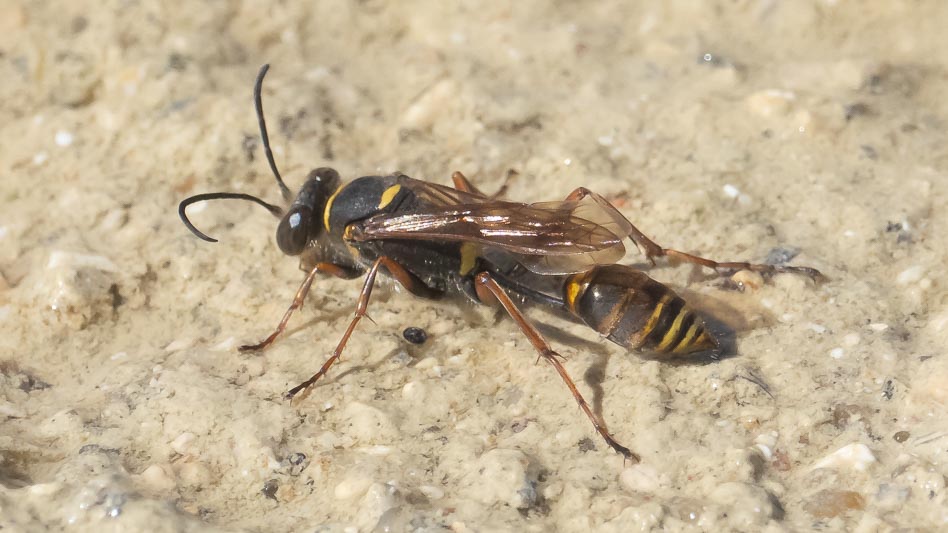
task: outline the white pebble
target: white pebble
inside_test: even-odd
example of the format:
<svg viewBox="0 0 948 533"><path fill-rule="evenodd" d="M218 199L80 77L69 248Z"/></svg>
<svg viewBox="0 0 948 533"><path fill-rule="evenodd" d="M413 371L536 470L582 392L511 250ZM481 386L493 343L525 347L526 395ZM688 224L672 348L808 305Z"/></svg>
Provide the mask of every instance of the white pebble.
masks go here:
<svg viewBox="0 0 948 533"><path fill-rule="evenodd" d="M364 446L357 448L357 451L364 453L368 455L379 456L389 455L393 449L389 446L381 445L375 445L373 446Z"/></svg>
<svg viewBox="0 0 948 533"><path fill-rule="evenodd" d="M182 455L184 455L190 447L195 438L195 434L188 432L183 432L170 443L171 448L176 452Z"/></svg>
<svg viewBox="0 0 948 533"><path fill-rule="evenodd" d="M146 483L151 489L159 491L168 491L174 489L176 485L171 469L166 465L152 464L142 472L141 477L142 481Z"/></svg>
<svg viewBox="0 0 948 533"><path fill-rule="evenodd" d="M887 324L883 323L873 323L868 326L872 331L877 332L881 332L885 330L889 327Z"/></svg>
<svg viewBox="0 0 948 533"><path fill-rule="evenodd" d="M225 339L216 345L210 348L213 351L229 351L236 345L236 340L234 336L230 336Z"/></svg>
<svg viewBox="0 0 948 533"><path fill-rule="evenodd" d="M121 352L117 352L111 356L110 355L110 360L115 361L123 359L127 357L127 353L123 351L119 351Z"/></svg>
<svg viewBox="0 0 948 533"><path fill-rule="evenodd" d="M34 165L38 166L44 164L48 159L48 153L44 151L40 151L34 155L32 160Z"/></svg>
<svg viewBox="0 0 948 533"><path fill-rule="evenodd" d="M724 194L730 198L737 198L741 194L738 188L731 184L725 184L723 187Z"/></svg>
<svg viewBox="0 0 948 533"><path fill-rule="evenodd" d="M334 489L334 495L336 499L343 500L350 500L362 496L372 484L372 480L368 477L358 473L354 473L342 480Z"/></svg>
<svg viewBox="0 0 948 533"><path fill-rule="evenodd" d="M662 484L662 480L658 471L654 468L648 465L639 463L624 469L619 476L620 485L628 491L642 493L654 493Z"/></svg>
<svg viewBox="0 0 948 533"><path fill-rule="evenodd" d="M841 348L837 347L837 348L832 349L829 354L833 359L841 359L844 355L844 350Z"/></svg>
<svg viewBox="0 0 948 533"><path fill-rule="evenodd" d="M924 266L916 265L906 269L899 273L896 279L897 284L904 285L917 282L922 279L925 272Z"/></svg>
<svg viewBox="0 0 948 533"><path fill-rule="evenodd" d="M770 461L773 455L772 453L772 449L768 446L764 444L759 443L754 445L755 448L760 451L761 455L765 460Z"/></svg>
<svg viewBox="0 0 948 533"><path fill-rule="evenodd" d="M74 142L74 138L73 134L65 130L61 130L56 133L54 138L57 145L62 147L66 147L70 146Z"/></svg>
<svg viewBox="0 0 948 533"><path fill-rule="evenodd" d="M757 444L761 444L765 445L770 448L775 448L779 434L775 431L772 431L768 433L763 433L757 436L754 441Z"/></svg>
<svg viewBox="0 0 948 533"><path fill-rule="evenodd" d="M30 485L28 490L30 495L41 496L48 497L46 496L51 496L59 492L63 487L62 483L58 482L49 482L47 483L39 483Z"/></svg>
<svg viewBox="0 0 948 533"><path fill-rule="evenodd" d="M819 334L827 333L827 328L819 324L815 323L807 323L806 328Z"/></svg>
<svg viewBox="0 0 948 533"><path fill-rule="evenodd" d="M103 256L69 252L55 250L50 253L46 267L47 269L66 268L77 270L81 268L90 268L107 272L118 272L118 267L108 258Z"/></svg>
<svg viewBox="0 0 948 533"><path fill-rule="evenodd" d="M420 485L419 490L430 500L438 500L444 497L445 494L443 490L437 487L429 485Z"/></svg>
<svg viewBox="0 0 948 533"><path fill-rule="evenodd" d="M865 471L876 459L872 452L866 445L859 443L854 443L843 447L818 461L811 469L828 468L846 468L858 471Z"/></svg>
<svg viewBox="0 0 948 533"><path fill-rule="evenodd" d="M796 97L793 92L770 89L756 92L747 97L746 102L750 109L759 116L768 117L778 115L783 115L787 113Z"/></svg>
<svg viewBox="0 0 948 533"><path fill-rule="evenodd" d="M165 351L170 352L174 352L182 350L188 348L192 345L193 339L177 339L168 344L165 348Z"/></svg>
<svg viewBox="0 0 948 533"><path fill-rule="evenodd" d="M860 336L855 333L851 333L844 336L843 341L843 346L851 347L857 345L860 341Z"/></svg>

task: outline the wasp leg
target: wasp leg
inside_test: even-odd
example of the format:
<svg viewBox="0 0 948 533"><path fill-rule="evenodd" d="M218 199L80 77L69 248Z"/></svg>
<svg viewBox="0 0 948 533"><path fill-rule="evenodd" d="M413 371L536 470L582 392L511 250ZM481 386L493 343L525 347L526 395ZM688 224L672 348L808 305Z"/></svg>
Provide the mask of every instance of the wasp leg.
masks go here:
<svg viewBox="0 0 948 533"><path fill-rule="evenodd" d="M286 394L286 398L291 399L302 391L306 391L299 399L305 398L313 384L321 378L340 357L347 343L355 328L362 318L367 317L367 309L379 268L384 267L394 279L411 293L417 296L432 298L437 297L440 293L428 287L418 278L392 259L383 256L377 259L371 266L366 275L364 284L358 300L354 316L341 339L338 343L331 356L326 360L317 373L312 376L307 380L289 390Z"/></svg>
<svg viewBox="0 0 948 533"><path fill-rule="evenodd" d="M288 308L276 329L265 339L259 343L250 345L243 345L238 348L239 352L256 351L264 349L274 342L274 341L286 328L288 322L293 313L303 304L305 298L308 293L317 274L321 272L343 279L352 279L360 274L357 270L329 263L316 263L309 272L299 288L291 304Z"/></svg>
<svg viewBox="0 0 948 533"><path fill-rule="evenodd" d="M508 188L510 180L519 174L514 169L509 169L505 177L504 182L496 192L490 195L486 195L473 185L465 175L459 171L452 172L452 180L455 188L461 191L470 193L486 197L490 199L495 199L504 195Z"/></svg>
<svg viewBox="0 0 948 533"><path fill-rule="evenodd" d="M577 403L593 424L596 430L612 449L623 455L625 459L636 463L640 461L640 457L630 450L616 441L609 432L604 421L594 413L587 402L579 391L559 359L560 355L554 351L550 345L537 329L528 320L505 292L487 272L481 272L476 276L475 281L479 296L483 300L496 299L513 319L537 351L539 356L551 364L566 384Z"/></svg>
<svg viewBox="0 0 948 533"><path fill-rule="evenodd" d="M779 273L789 273L807 276L815 281L823 280L824 276L816 269L809 267L760 264L745 262L720 262L668 248L664 248L647 237L639 230L607 200L602 196L583 187L574 190L566 199L570 201L579 201L587 197L592 198L612 219L620 227L620 232L629 237L654 266L654 258L663 257L691 263L713 269L720 275L729 275L740 270L748 270L767 275Z"/></svg>

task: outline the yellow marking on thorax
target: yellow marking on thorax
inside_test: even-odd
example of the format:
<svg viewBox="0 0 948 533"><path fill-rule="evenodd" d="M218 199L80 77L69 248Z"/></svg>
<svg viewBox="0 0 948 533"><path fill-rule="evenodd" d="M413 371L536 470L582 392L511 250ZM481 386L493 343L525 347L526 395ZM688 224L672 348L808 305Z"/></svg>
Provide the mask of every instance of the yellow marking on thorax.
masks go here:
<svg viewBox="0 0 948 533"><path fill-rule="evenodd" d="M677 336L683 320L690 313L683 307L676 317L673 323L664 336L660 344L656 348L657 351L664 351L668 349Z"/></svg>
<svg viewBox="0 0 948 533"><path fill-rule="evenodd" d="M330 226L330 216L331 208L335 199L337 196L345 186L345 184L341 184L333 193L329 198L326 203L324 209L323 218L324 226L327 231L331 231Z"/></svg>
<svg viewBox="0 0 948 533"><path fill-rule="evenodd" d="M460 245L460 252L461 262L459 270L460 275L464 276L472 272L475 266L479 252L479 248L475 243L465 242Z"/></svg>
<svg viewBox="0 0 948 533"><path fill-rule="evenodd" d="M401 189L401 185L397 184L388 188L382 193L380 201L377 208L379 210L383 209L390 204L395 197Z"/></svg>

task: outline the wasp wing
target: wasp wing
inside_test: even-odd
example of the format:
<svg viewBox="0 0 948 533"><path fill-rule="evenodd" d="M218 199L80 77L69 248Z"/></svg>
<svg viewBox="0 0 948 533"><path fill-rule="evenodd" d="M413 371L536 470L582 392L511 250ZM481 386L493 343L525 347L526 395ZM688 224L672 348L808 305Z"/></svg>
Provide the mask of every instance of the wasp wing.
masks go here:
<svg viewBox="0 0 948 533"><path fill-rule="evenodd" d="M589 197L581 200L525 204L498 200L402 176L398 183L411 189L419 200L417 207L407 214L390 213L373 216L359 224L352 237L360 241L392 239L438 240L454 242L470 242L483 246L487 257L494 251L502 251L516 255L519 262L532 271L547 274L561 274L585 271L598 264L612 264L625 255L625 249L622 243L621 228L606 209Z"/></svg>

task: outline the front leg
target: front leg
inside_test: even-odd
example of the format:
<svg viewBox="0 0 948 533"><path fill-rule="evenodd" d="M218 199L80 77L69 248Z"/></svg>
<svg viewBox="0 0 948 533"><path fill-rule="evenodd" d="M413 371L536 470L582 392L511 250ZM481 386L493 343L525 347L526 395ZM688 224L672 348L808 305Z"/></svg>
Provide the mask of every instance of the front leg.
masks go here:
<svg viewBox="0 0 948 533"><path fill-rule="evenodd" d="M439 293L428 287L418 278L393 259L383 256L374 261L366 275L364 284L358 300L354 316L350 322L344 334L331 355L316 373L307 380L289 390L285 396L289 399L293 399L298 393L305 392L296 399L301 400L307 396L312 387L321 377L325 375L334 363L340 358L351 335L362 318L367 316L367 309L379 268L384 267L395 280L410 292L415 295L427 297L437 296Z"/></svg>
<svg viewBox="0 0 948 533"><path fill-rule="evenodd" d="M277 327L267 338L256 344L239 346L238 350L242 352L263 350L275 341L278 336L284 332L291 316L303 303L306 296L310 290L317 273L325 273L343 279L351 279L361 274L358 270L330 263L319 262L314 265L300 286L294 298Z"/></svg>

